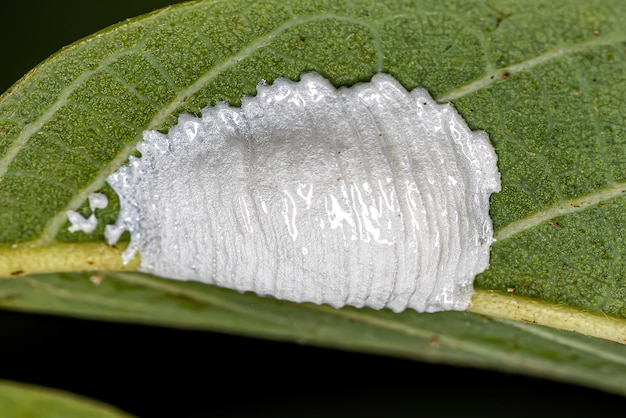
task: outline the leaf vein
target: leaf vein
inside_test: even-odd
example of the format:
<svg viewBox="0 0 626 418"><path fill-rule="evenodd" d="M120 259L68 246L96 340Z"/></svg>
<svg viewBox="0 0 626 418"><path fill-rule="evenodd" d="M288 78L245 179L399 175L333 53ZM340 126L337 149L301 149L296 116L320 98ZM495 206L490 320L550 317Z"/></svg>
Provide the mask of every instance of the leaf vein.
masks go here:
<svg viewBox="0 0 626 418"><path fill-rule="evenodd" d="M212 67L198 78L195 82L183 89L166 105L161 108L148 124L146 129L154 129L158 127L189 97L196 93L209 82L225 70L237 64L242 60L250 56L256 51L270 44L272 40L285 31L296 25L328 19L334 19L349 22L367 27L375 34L375 28L371 25L354 18L333 14L320 14L295 18L280 25L265 35L256 39L238 52ZM51 243L65 222L66 217L65 213L69 210L75 210L90 194L95 192L103 186L108 176L125 162L135 149L135 145L141 138L141 132L138 132L135 142L125 146L109 164L84 188L70 200L66 206L47 222L40 237L33 241L33 245L47 245ZM382 52L378 40L378 65L382 66ZM0 178L2 175L2 164L0 160ZM374 40L379 39L378 35L374 35Z"/></svg>
<svg viewBox="0 0 626 418"><path fill-rule="evenodd" d="M489 71L481 78L472 81L440 95L435 99L439 102L447 102L455 100L485 88L501 80L502 75L506 73L514 73L523 72L557 58L576 53L591 48L608 45L612 45L626 42L626 34L619 34L613 36L599 37L586 41L564 47L558 47L545 53L529 59L514 64Z"/></svg>
<svg viewBox="0 0 626 418"><path fill-rule="evenodd" d="M626 182L624 183L616 183L607 187L574 199L569 199L555 205L548 209L511 223L495 232L495 240L502 241L527 230L556 217L584 210L588 208L611 199L626 195Z"/></svg>

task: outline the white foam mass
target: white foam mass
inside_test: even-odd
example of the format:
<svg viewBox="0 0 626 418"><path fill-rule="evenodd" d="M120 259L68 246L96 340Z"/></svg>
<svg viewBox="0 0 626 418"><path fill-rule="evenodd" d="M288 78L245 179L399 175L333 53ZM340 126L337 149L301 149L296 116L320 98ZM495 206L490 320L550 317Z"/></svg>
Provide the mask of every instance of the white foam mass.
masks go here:
<svg viewBox="0 0 626 418"><path fill-rule="evenodd" d="M484 131L471 131L450 104L436 104L423 88L407 92L392 76L383 74L349 88L336 89L319 74L308 73L298 83L280 78L271 85L259 84L257 97L243 97L241 109L221 103L203 109L201 119L184 114L167 135L147 130L138 148L143 157L134 158L107 179L120 196L121 210L117 223L106 228L109 242L114 243L125 229L131 232L131 242L123 257L127 263L139 250L142 271L173 279L194 280L297 302L403 310L408 307L420 311L463 310L470 305L474 277L489 266L489 247L494 240L489 211L489 196L501 188L495 153Z"/></svg>

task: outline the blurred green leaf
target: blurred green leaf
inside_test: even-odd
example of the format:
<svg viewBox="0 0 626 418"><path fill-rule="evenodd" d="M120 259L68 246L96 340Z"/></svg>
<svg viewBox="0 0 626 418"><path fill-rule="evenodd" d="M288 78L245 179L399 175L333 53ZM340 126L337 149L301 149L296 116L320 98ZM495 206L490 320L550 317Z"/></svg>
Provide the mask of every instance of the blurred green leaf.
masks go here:
<svg viewBox="0 0 626 418"><path fill-rule="evenodd" d="M18 418L83 418L87 417L94 418L129 418L132 417L110 406L65 392L36 386L6 381L0 381L0 411L3 417Z"/></svg>

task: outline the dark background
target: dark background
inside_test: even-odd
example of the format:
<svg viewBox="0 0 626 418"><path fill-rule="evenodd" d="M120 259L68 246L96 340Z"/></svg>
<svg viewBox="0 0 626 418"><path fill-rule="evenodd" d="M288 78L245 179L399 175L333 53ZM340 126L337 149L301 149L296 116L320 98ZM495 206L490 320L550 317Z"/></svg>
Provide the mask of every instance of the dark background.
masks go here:
<svg viewBox="0 0 626 418"><path fill-rule="evenodd" d="M210 333L111 323L0 311L0 379L9 379L63 389L107 402L142 417L258 416L267 417L317 416L358 417L407 416L501 416L508 417L553 416L585 417L595 414L623 414L626 403L623 398L571 385L501 373L423 363ZM0 38L1 42L0 91L4 91L30 69L63 46L124 19L168 5L166 0L109 0L105 2L60 0L47 2L7 2L0 5Z"/></svg>

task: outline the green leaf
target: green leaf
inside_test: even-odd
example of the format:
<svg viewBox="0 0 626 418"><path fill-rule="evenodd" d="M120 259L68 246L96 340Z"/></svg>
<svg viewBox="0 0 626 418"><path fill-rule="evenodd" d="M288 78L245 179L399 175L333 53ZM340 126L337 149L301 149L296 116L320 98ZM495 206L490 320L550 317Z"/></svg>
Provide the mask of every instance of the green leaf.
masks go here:
<svg viewBox="0 0 626 418"><path fill-rule="evenodd" d="M501 1L485 2L447 1L256 2L239 0L187 3L120 24L64 49L29 73L0 98L0 243L0 294L0 307L223 331L429 360L494 368L570 380L626 395L626 346L589 336L626 343L626 243L620 231L626 223L626 134L622 98L626 92L626 3L618 1ZM120 249L104 245L102 227L116 220L118 199L104 180L129 158L144 129L167 129L181 112L197 113L207 104L225 100L237 106L243 95L253 95L258 81L287 77L296 79L305 71L317 71L339 86L370 79L377 71L389 72L408 89L423 86L439 101L451 101L473 129L486 130L498 154L504 189L492 198L491 212L498 241L493 245L491 268L475 280L478 290L470 313L416 314L297 305L224 290L205 285L162 280L138 274L112 272L137 265L121 266ZM93 234L68 233L67 210L88 212L86 197L97 190L108 195L111 205L98 213L99 227ZM527 321L575 331L588 337L533 325Z"/></svg>
<svg viewBox="0 0 626 418"><path fill-rule="evenodd" d="M82 418L86 417L97 418L130 418L130 416L112 407L65 392L24 384L6 381L0 381L0 409L2 416L14 418L29 418L33 417L44 418Z"/></svg>
<svg viewBox="0 0 626 418"><path fill-rule="evenodd" d="M300 304L285 302L192 282L179 282L157 278L138 273L111 273L98 272L87 274L54 274L38 275L7 281L0 289L1 306L6 308L57 313L92 318L231 332L252 336L404 357L432 362L442 362L530 374L586 385L625 395L626 359L624 345L531 324L462 312L446 312L435 314L419 314L413 311L396 314L388 310L377 311L350 307L339 309L307 303Z"/></svg>

